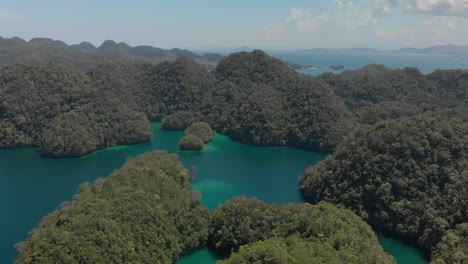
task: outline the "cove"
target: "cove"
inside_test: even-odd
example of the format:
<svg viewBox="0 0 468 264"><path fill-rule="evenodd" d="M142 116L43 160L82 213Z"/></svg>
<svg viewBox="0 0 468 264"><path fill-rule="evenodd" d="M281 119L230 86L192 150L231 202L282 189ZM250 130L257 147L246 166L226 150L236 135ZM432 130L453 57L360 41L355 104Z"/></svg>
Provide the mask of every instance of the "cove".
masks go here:
<svg viewBox="0 0 468 264"><path fill-rule="evenodd" d="M94 181L98 177L104 176L121 167L127 159L148 151L160 149L178 153L181 161L196 177L193 183L193 189L200 191L205 205L212 209L229 198L241 195L256 197L270 203L302 202L299 190L298 177L306 167L324 159L326 155L303 150L285 147L258 147L237 143L222 135L216 134L214 140L208 144L203 152L181 152L177 150L177 142L182 137L183 132L161 130L159 123L152 123L154 138L151 142L136 145L115 147L93 153L82 158L70 159L42 159L37 148L0 150L0 263L13 263L16 254L13 245L26 239L28 234L46 214L59 207L60 203L71 199L81 183ZM395 240L380 235L379 240L386 251L395 256L399 264L412 263L426 263L418 251ZM177 264L206 264L213 263L220 258L205 248L182 257Z"/></svg>

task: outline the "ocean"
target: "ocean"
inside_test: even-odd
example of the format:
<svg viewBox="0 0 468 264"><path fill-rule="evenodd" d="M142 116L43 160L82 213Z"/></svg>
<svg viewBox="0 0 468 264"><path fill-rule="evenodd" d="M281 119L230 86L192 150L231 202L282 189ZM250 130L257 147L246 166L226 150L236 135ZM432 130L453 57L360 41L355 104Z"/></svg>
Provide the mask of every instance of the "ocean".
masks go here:
<svg viewBox="0 0 468 264"><path fill-rule="evenodd" d="M343 70L333 70L328 67L331 65L342 65L346 68L344 70L356 70L370 64L381 64L394 69L398 68L413 67L418 68L422 73L427 74L439 69L468 69L468 56L463 57L447 55L415 54L398 53L384 52L380 53L358 52L317 52L295 51L267 51L268 54L285 61L307 65L311 65L319 67L318 69L310 69L298 70L298 72L309 75L319 75L326 72L341 73Z"/></svg>

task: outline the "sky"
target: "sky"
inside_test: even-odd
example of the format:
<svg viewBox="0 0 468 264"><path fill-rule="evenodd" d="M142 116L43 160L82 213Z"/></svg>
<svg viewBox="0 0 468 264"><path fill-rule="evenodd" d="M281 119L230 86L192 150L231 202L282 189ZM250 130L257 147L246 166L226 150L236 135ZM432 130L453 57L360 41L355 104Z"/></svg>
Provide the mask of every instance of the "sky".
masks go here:
<svg viewBox="0 0 468 264"><path fill-rule="evenodd" d="M106 38L132 45L149 45L164 48L234 48L243 47L281 49L368 47L382 49L391 49L405 47L422 47L451 44L460 45L468 45L468 0L289 0L130 0L126 1L120 0L0 0L0 36L5 37L17 36L28 40L34 37L46 37L64 41L69 44L76 44L87 40L98 47Z"/></svg>

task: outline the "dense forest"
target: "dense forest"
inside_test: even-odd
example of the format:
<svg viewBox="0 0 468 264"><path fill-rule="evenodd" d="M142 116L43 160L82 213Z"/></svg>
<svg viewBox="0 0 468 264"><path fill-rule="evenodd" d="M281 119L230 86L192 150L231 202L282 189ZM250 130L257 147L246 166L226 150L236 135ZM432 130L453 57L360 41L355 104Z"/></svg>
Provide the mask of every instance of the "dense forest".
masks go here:
<svg viewBox="0 0 468 264"><path fill-rule="evenodd" d="M213 211L210 227L210 245L216 250L228 255L233 252L239 252L232 255L232 259L226 261L226 263L304 263L302 262L281 262L285 258L297 258L308 254L327 263L335 263L333 260L340 260L336 263L395 263L391 256L385 253L379 244L375 234L370 227L351 211L338 208L330 204L323 202L316 205L304 204L270 205L256 199L249 199L241 197L228 201ZM272 245L283 245L281 251L277 249ZM299 248L293 248L290 243L298 244ZM301 249L306 250L313 249L309 252L301 252ZM270 254L273 258L269 259Z"/></svg>
<svg viewBox="0 0 468 264"><path fill-rule="evenodd" d="M40 147L42 155L48 157L77 157L105 147L143 142L151 139L150 121L160 121L165 129L183 130L196 122L205 122L216 131L244 143L266 146L286 145L334 154L326 160L307 170L301 178L302 189L309 202L318 203L323 200L344 205L374 226L416 243L438 263L463 263L468 255L466 248L468 237L466 232L468 175L467 169L468 70L439 70L426 75L413 68L392 70L380 65L371 65L355 71L346 71L338 75L329 73L316 77L298 74L283 62L261 51L239 52L223 58L211 72L183 50L174 50L175 54L172 60L157 64L119 58L107 60L93 59L91 63L70 57L71 63L60 59L43 62L8 65L0 69L0 148L27 147L33 146ZM299 247L311 248L308 242L292 235L265 242L254 241L240 250L237 258L241 259L255 250L263 250L267 242L282 248L282 257L298 259L289 245L297 242ZM112 50L125 45L106 42L99 49ZM19 39L0 40L8 44ZM448 254L447 250L456 252L455 256ZM84 43L82 48L93 48ZM340 251L333 256L341 258ZM41 41L29 41L39 45ZM206 140L200 139L197 146Z"/></svg>
<svg viewBox="0 0 468 264"><path fill-rule="evenodd" d="M191 177L175 154L158 151L144 154L127 162L124 166L107 177L98 179L93 184L83 183L78 193L71 202L64 202L59 209L51 213L43 219L27 240L16 245L19 253L15 263L172 263L184 253L197 248L211 244L215 250L227 256L241 248L227 263L235 263L240 258L245 259L245 254L253 255L260 260L275 248L264 249L268 253L252 252L252 249L267 247L271 244L280 244L286 249L280 254L290 254L292 258L310 256L325 263L332 263L336 260L348 263L394 263L393 258L384 252L370 226L349 210L339 208L324 202L317 205L304 204L278 205L268 205L256 199L235 198L211 212L200 203L200 193L190 191ZM261 263L282 263L283 256L277 255L274 262ZM246 259L246 263L254 263Z"/></svg>
<svg viewBox="0 0 468 264"><path fill-rule="evenodd" d="M161 151L145 154L130 160L120 169L105 178L98 179L92 184L85 183L80 186L80 191L71 202L64 202L59 209L51 213L40 222L39 227L32 232L28 240L17 245L19 254L15 263L61 263L65 264L78 263L171 263L183 253L204 246L208 236L209 210L200 203L200 195L190 190L191 177L175 154L170 154Z"/></svg>
<svg viewBox="0 0 468 264"><path fill-rule="evenodd" d="M334 203L342 204L351 209L374 226L397 235L408 241L414 241L427 252L436 249L434 255L436 259L445 259L446 263L465 263L468 259L468 248L462 246L467 244L466 227L468 220L468 123L460 118L449 118L442 116L426 115L380 122L373 126L363 128L338 148L334 154L323 161L308 169L301 177L301 186L307 200L313 203L325 200ZM459 253L454 257L465 261L453 262L450 255L456 251Z"/></svg>
<svg viewBox="0 0 468 264"><path fill-rule="evenodd" d="M0 147L40 146L45 157L67 157L84 155L98 149L114 145L136 143L149 140L151 136L148 121L163 121L164 127L183 128L188 124L185 119L208 122L214 129L242 142L261 145L289 145L323 151L331 151L356 125L353 115L333 92L323 84L293 71L285 64L260 51L235 54L222 60L215 70L208 72L205 67L186 57L156 65L107 62L82 70L69 66L54 64L36 64L8 66L0 71L0 123L1 129Z"/></svg>
<svg viewBox="0 0 468 264"><path fill-rule="evenodd" d="M328 74L316 77L298 74L284 63L258 50L253 52L240 52L223 58L215 69L211 72L187 56L155 65L140 63L104 62L81 69L58 64L33 64L8 66L0 71L0 125L1 129L0 147L41 146L43 156L56 157L80 156L105 147L147 141L151 137L148 121L161 121L165 129L184 129L194 122L207 121L215 130L241 142L259 145L287 145L330 153L360 126L390 119L430 112L468 119L467 100L468 73L464 71L437 71L429 75L423 75L415 69L391 70L382 66L372 65L357 71L347 71L340 75Z"/></svg>
<svg viewBox="0 0 468 264"><path fill-rule="evenodd" d="M415 68L409 68L392 70L382 65L369 65L359 70L353 71L346 71L339 75L327 73L317 77L329 85L337 95L341 97L349 109L354 112L361 123L374 124L380 121L407 116L412 116L427 112L438 112L453 116L462 116L465 120L468 119L468 70L438 70L425 76Z"/></svg>
<svg viewBox="0 0 468 264"><path fill-rule="evenodd" d="M61 41L54 40L47 38L33 38L29 42L17 37L11 38L4 38L0 37L0 68L13 64L38 62L45 63L57 63L82 67L87 67L91 64L95 64L99 62L108 61L145 62L155 64L167 60L173 60L179 57L189 57L202 64L212 67L223 57L219 54L209 53L203 55L199 55L193 52L176 48L169 50L162 49L149 46L140 46L132 47L125 43L117 43L111 40L105 40L98 48L88 42L83 42L79 44L69 45Z"/></svg>
<svg viewBox="0 0 468 264"><path fill-rule="evenodd" d="M192 124L185 130L185 134L179 142L178 144L180 150L198 151L203 150L205 144L212 140L214 136L214 132L208 123L204 122L196 122Z"/></svg>
<svg viewBox="0 0 468 264"><path fill-rule="evenodd" d="M107 96L90 76L72 67L49 64L12 65L0 71L0 148L35 146L40 146L42 155L49 157L75 157L84 155L96 150L116 145L137 143L150 140L152 135L148 119L142 112L136 111L114 96Z"/></svg>

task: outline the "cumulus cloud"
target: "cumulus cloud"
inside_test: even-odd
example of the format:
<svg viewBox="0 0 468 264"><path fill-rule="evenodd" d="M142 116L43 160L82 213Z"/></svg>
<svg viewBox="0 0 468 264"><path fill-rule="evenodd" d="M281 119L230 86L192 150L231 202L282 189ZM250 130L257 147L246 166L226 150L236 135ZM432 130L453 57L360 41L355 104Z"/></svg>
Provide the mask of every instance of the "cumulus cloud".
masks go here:
<svg viewBox="0 0 468 264"><path fill-rule="evenodd" d="M304 15L304 11L298 8L293 8L295 7L291 8L290 9L290 15L292 19L299 19L303 17Z"/></svg>
<svg viewBox="0 0 468 264"><path fill-rule="evenodd" d="M320 28L332 25L338 29L343 31L356 30L363 27L367 27L376 24L377 20L376 17L382 15L387 12L388 6L389 4L387 0L385 1L385 5L380 5L377 9L375 6L371 6L372 1L362 1L358 3L351 1L335 0L325 12L314 16L309 11L305 10L295 11L295 13L300 13L302 16L295 16L291 15L290 19L294 21L297 26L299 32L305 32L303 33L318 31Z"/></svg>
<svg viewBox="0 0 468 264"><path fill-rule="evenodd" d="M444 16L453 16L468 17L468 0L413 0L411 1L407 1L407 9L414 12L431 15Z"/></svg>
<svg viewBox="0 0 468 264"><path fill-rule="evenodd" d="M382 42L392 43L396 40L398 41L398 46L428 46L446 44L462 44L467 42L466 37L468 33L468 28L464 27L466 23L465 18L458 17L428 16L418 24L412 27L385 28L379 27L376 31L376 38Z"/></svg>
<svg viewBox="0 0 468 264"><path fill-rule="evenodd" d="M292 7L288 9L285 17L276 24L261 27L247 34L243 34L236 39L241 40L247 40L253 43L261 43L265 45L291 45L313 45L317 47L332 46L336 47L367 46L385 48L395 48L403 46L425 46L450 43L461 44L468 42L468 11L468 0L335 0L324 10L318 10L306 8Z"/></svg>
<svg viewBox="0 0 468 264"><path fill-rule="evenodd" d="M387 12L392 8L398 6L402 6L406 10L410 12L418 13L427 15L442 16L468 17L468 0L376 0L375 5L377 13L380 11Z"/></svg>
<svg viewBox="0 0 468 264"><path fill-rule="evenodd" d="M22 20L26 17L24 15L19 13L5 10L0 10L0 20L5 21L18 20Z"/></svg>

